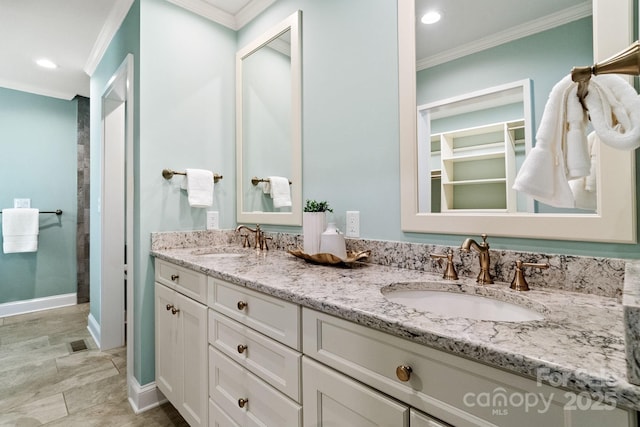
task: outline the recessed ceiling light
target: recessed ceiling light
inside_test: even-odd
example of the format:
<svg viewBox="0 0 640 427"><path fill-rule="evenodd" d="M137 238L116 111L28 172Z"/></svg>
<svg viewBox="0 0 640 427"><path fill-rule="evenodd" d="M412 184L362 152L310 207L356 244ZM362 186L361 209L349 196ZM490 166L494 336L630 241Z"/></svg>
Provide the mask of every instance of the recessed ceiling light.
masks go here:
<svg viewBox="0 0 640 427"><path fill-rule="evenodd" d="M57 65L53 62L50 60L43 58L44 59L39 59L36 61L37 65L38 65L44 68L53 69L57 68Z"/></svg>
<svg viewBox="0 0 640 427"><path fill-rule="evenodd" d="M441 19L441 14L435 11L431 11L426 13L425 13L421 19L421 22L425 24L433 24L437 22Z"/></svg>

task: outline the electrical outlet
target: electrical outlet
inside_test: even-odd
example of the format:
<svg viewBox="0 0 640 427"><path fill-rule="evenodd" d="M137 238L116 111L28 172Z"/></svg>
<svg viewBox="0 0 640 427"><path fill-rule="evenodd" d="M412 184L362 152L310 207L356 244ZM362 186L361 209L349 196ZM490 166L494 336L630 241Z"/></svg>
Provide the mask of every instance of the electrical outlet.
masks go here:
<svg viewBox="0 0 640 427"><path fill-rule="evenodd" d="M207 218L206 229L209 230L219 229L219 212L217 211L207 211Z"/></svg>
<svg viewBox="0 0 640 427"><path fill-rule="evenodd" d="M359 211L347 211L346 214L346 233L345 233L347 237L359 237L360 226L359 225Z"/></svg>
<svg viewBox="0 0 640 427"><path fill-rule="evenodd" d="M31 199L25 198L27 199L21 198L23 199L14 198L14 208L30 208L31 206Z"/></svg>

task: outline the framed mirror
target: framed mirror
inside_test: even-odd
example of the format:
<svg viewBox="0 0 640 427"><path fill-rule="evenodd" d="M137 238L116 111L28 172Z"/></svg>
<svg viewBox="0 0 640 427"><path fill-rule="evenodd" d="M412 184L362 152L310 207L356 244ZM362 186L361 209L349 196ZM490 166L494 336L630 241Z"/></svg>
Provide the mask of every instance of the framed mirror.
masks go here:
<svg viewBox="0 0 640 427"><path fill-rule="evenodd" d="M427 132L435 140L440 134L424 128L424 101L419 102L417 97L422 96L417 63L422 66L421 58L416 58L416 30L418 17L415 5L423 0L409 0L398 3L399 79L400 105L401 182L401 218L403 231L445 234L474 234L485 233L496 236L548 239L636 243L635 157L633 152L620 151L601 145L597 169L597 208L591 211L571 212L550 211L522 202L523 208L510 209L504 201L505 197L490 205L467 204L468 192L461 204L442 206L447 201L440 196L441 205L436 210L425 198L425 168L424 163L425 141L418 141L418 134ZM585 5L593 8L593 59L600 61L627 47L632 39L632 0L614 0L605 6L599 2ZM457 76L454 66L465 61L460 59L467 45L449 49L438 59L440 64L452 59L443 69L451 76ZM442 101L452 97L442 95L437 91L454 89L463 90L469 81L461 78L447 85L441 84L429 89L433 99ZM495 59L496 68L473 69L478 75L499 76L506 58ZM511 49L511 54L516 61L526 63L527 51ZM522 37L522 29L531 23L522 24L508 29L512 38ZM468 126L464 124L448 131L471 129L476 125L469 121ZM546 102L547 91L542 98L537 97L531 101L533 105ZM548 66L554 61L553 49L548 49ZM498 40L494 46L501 45L505 31L493 40ZM445 187L456 187L448 184L436 186L441 192L448 191ZM471 179L478 179L473 175L483 168L471 168ZM553 83L572 71L569 66ZM500 9L501 20L512 15ZM536 78L531 78L531 85L536 88ZM465 28L465 26L448 23L455 28ZM435 36L428 42L439 43ZM504 124L512 119L497 121ZM495 177L480 176L481 180ZM502 2L507 8L511 2ZM443 162L442 174L447 166ZM536 128L530 128L533 136ZM495 165L484 169L496 169Z"/></svg>
<svg viewBox="0 0 640 427"><path fill-rule="evenodd" d="M237 222L284 225L302 225L301 120L301 11L297 11L237 52L236 57L236 151L237 173ZM282 199L270 193L271 179L284 178L289 181L290 203L282 203Z"/></svg>

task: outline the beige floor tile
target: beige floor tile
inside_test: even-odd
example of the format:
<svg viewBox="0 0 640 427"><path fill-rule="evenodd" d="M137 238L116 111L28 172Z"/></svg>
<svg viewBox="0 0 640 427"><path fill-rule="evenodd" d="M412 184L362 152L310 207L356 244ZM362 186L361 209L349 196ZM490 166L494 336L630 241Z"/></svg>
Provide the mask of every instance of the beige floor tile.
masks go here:
<svg viewBox="0 0 640 427"><path fill-rule="evenodd" d="M38 426L57 420L61 419L67 416L67 412L64 399L62 394L56 394L51 396L24 404L9 411L3 411L0 415L0 425L5 426L27 427Z"/></svg>
<svg viewBox="0 0 640 427"><path fill-rule="evenodd" d="M48 426L83 427L188 426L174 407L169 404L135 415L127 399L126 371L126 346L100 353L87 330L87 318L89 311L89 303L58 309L9 317L0 319L0 404L0 426L6 425L24 427L44 425ZM77 339L85 339L89 350L71 353L67 343Z"/></svg>

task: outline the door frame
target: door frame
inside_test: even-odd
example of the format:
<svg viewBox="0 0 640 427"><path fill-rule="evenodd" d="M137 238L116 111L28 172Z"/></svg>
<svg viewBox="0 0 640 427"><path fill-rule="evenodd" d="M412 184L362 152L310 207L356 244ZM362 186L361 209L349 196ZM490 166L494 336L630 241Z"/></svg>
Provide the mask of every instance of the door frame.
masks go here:
<svg viewBox="0 0 640 427"><path fill-rule="evenodd" d="M102 110L101 114L102 132L101 144L102 158L100 212L101 241L100 332L100 350L118 347L126 344L123 325L124 293L113 292L105 286L105 276L114 268L122 273L123 283L125 274L123 260L126 264L126 299L127 303L126 318L127 372L128 384L133 376L134 324L134 252L134 174L134 59L132 54L128 54L106 85L101 97ZM114 209L107 203L109 198L104 190L109 191L114 181L124 184L124 197L120 206ZM116 149L123 157L117 171L107 170L111 163L107 161L105 147L111 141L121 145ZM108 240L119 235L126 248L126 256L121 252L113 256L106 251ZM122 127L118 132L115 140L106 141L106 129L112 123ZM118 215L116 219L110 217L114 214ZM116 113L119 117L109 117Z"/></svg>

